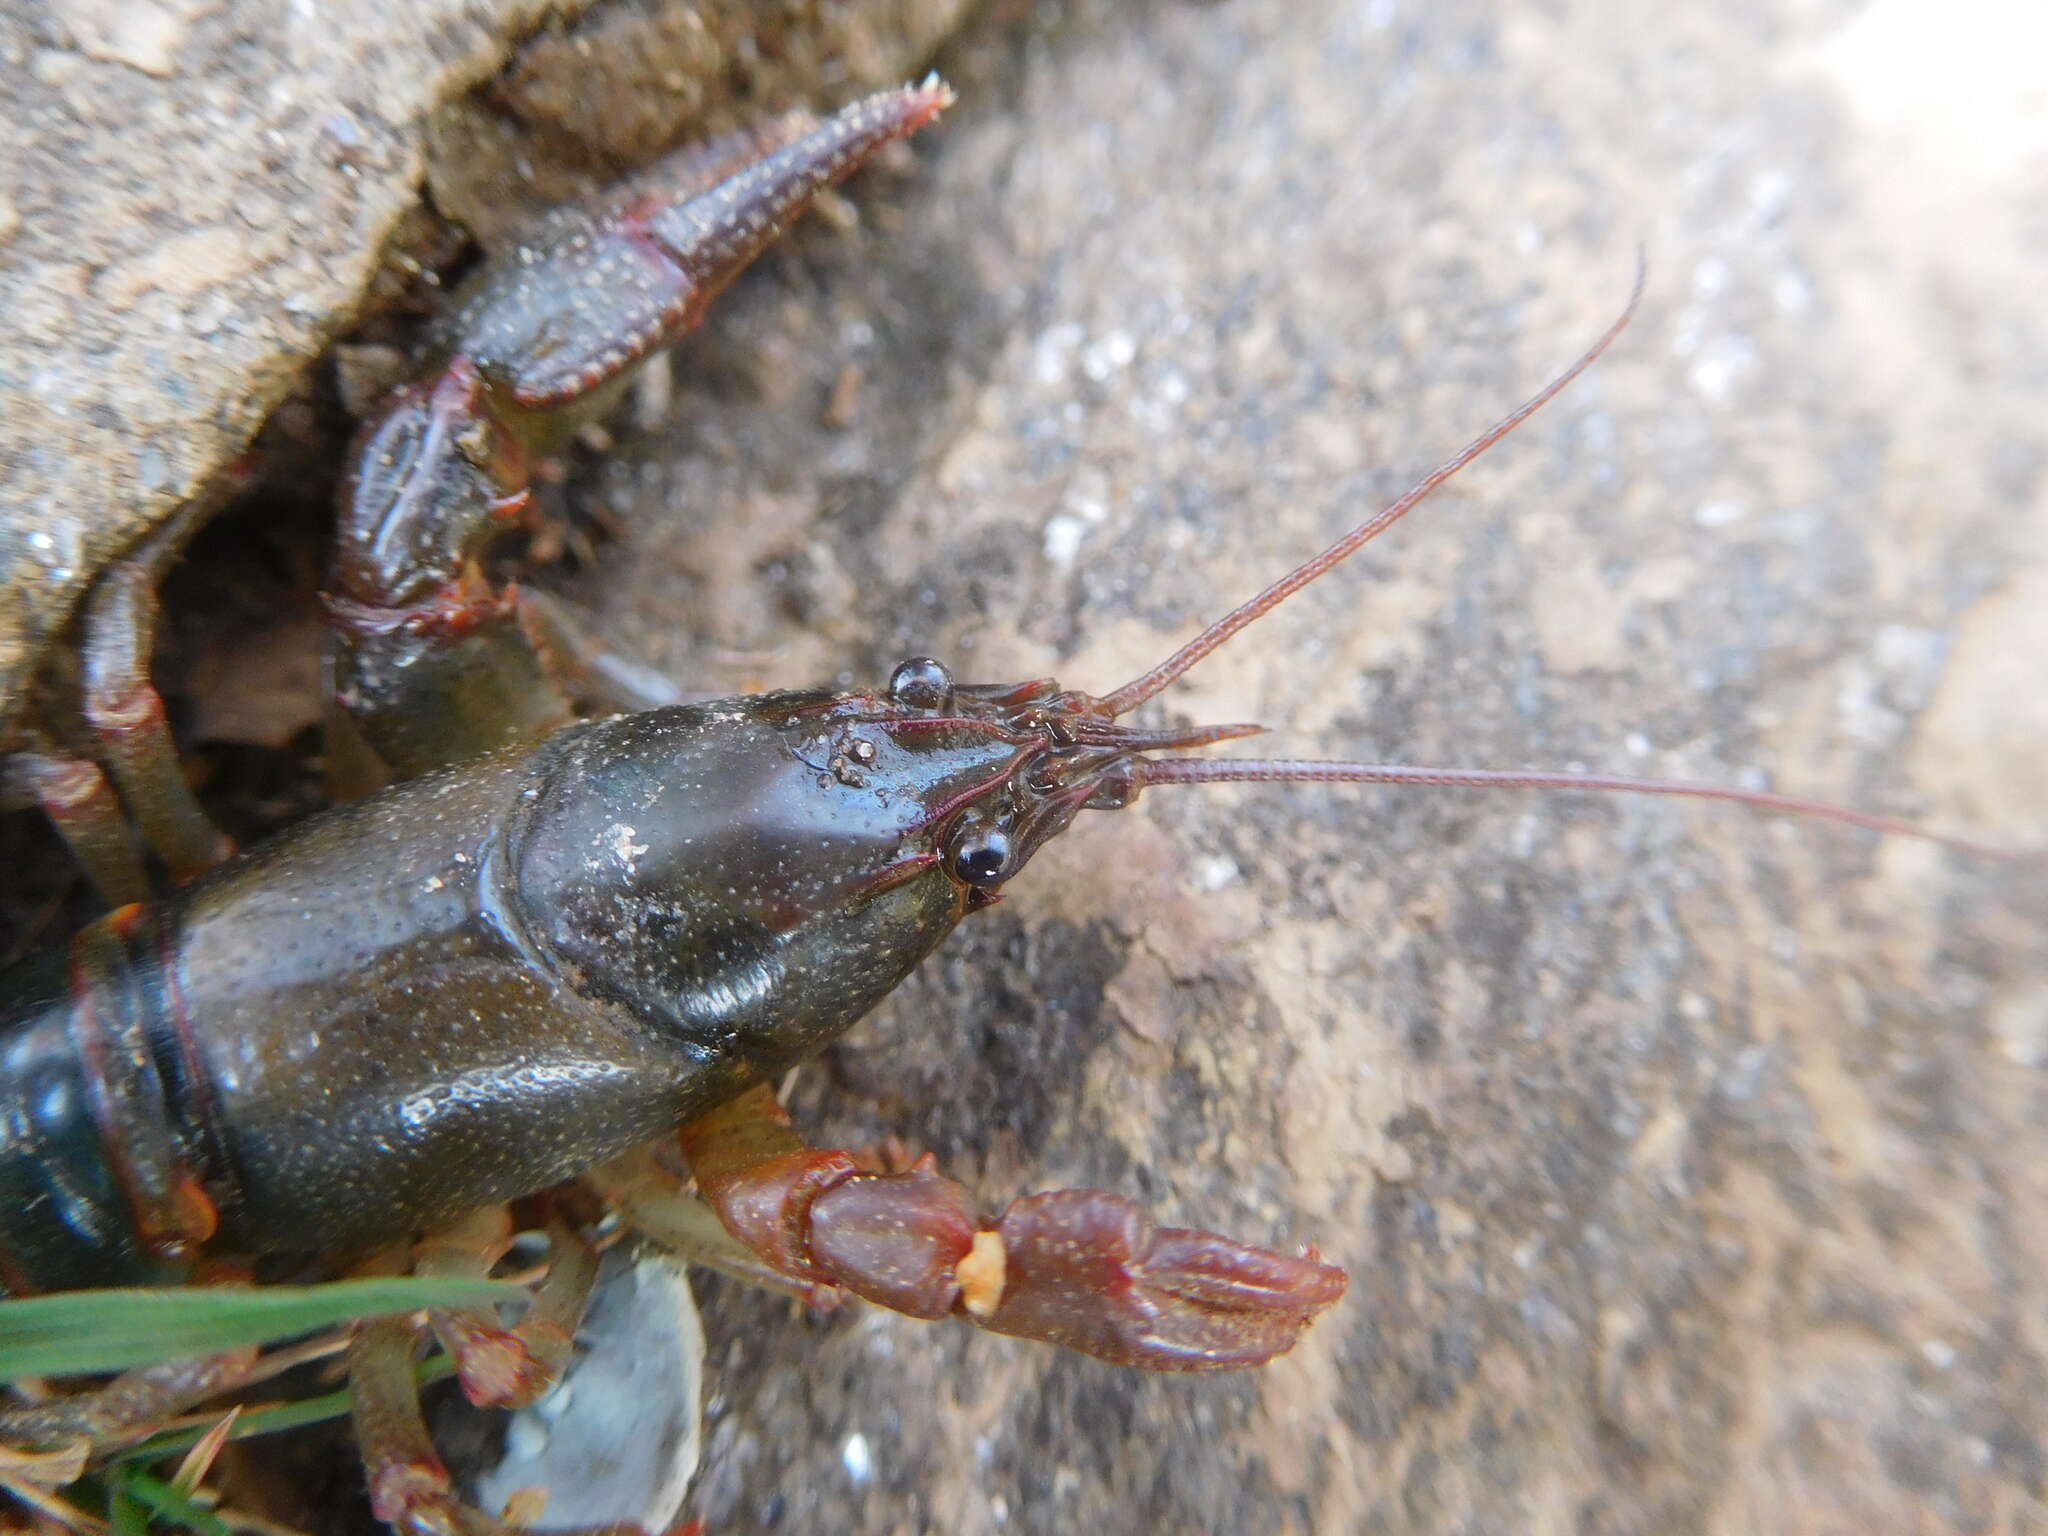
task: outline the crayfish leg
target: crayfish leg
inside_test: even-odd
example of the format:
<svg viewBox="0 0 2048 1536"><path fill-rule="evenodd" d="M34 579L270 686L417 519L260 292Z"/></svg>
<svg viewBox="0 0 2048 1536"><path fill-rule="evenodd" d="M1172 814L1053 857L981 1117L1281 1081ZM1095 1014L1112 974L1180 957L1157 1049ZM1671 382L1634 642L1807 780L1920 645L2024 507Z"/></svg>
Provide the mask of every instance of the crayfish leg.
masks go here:
<svg viewBox="0 0 2048 1536"><path fill-rule="evenodd" d="M789 1280L844 1288L878 1305L922 1319L956 1315L988 1331L1052 1343L1114 1363L1168 1372L1257 1366L1289 1350L1315 1318L1345 1292L1346 1273L1313 1255L1284 1255L1200 1230L1155 1228L1131 1200L1100 1190L1066 1190L1021 1197L992 1223L975 1218L964 1186L939 1174L929 1154L901 1173L865 1173L851 1152L806 1147L767 1086L759 1086L682 1129L682 1146L704 1196L733 1235Z"/></svg>
<svg viewBox="0 0 2048 1536"><path fill-rule="evenodd" d="M167 723L163 702L148 673L158 616L155 588L158 573L143 561L124 561L110 568L96 584L85 609L83 645L83 712L138 830L178 882L189 880L230 855L234 846L200 806L187 781Z"/></svg>
<svg viewBox="0 0 2048 1536"><path fill-rule="evenodd" d="M38 803L110 908L148 900L155 894L135 834L179 883L193 878L233 853L233 844L202 809L184 773L149 666L160 614L155 589L197 529L217 510L236 481L231 479L186 505L103 572L89 592L75 621L76 675L67 664L45 675L67 716L60 721L50 709L27 730L26 746L5 768L7 787Z"/></svg>
<svg viewBox="0 0 2048 1536"><path fill-rule="evenodd" d="M0 1444L45 1449L80 1441L91 1444L120 1439L145 1431L239 1384L252 1373L259 1355L255 1345L209 1355L172 1360L134 1368L88 1391L18 1407L0 1408Z"/></svg>
<svg viewBox="0 0 2048 1536"><path fill-rule="evenodd" d="M347 1358L352 1394L352 1419L367 1478L373 1513L404 1536L515 1536L520 1527L470 1506L455 1493L452 1478L433 1445L422 1415L413 1367L417 1330L410 1316L387 1316L360 1322L352 1333ZM641 1527L630 1523L592 1526L566 1536L641 1536Z"/></svg>
<svg viewBox="0 0 2048 1536"><path fill-rule="evenodd" d="M548 1221L549 1265L523 1315L512 1326L501 1323L494 1308L486 1304L433 1310L429 1315L436 1334L454 1361L466 1397L477 1406L519 1407L534 1402L558 1381L569 1361L575 1333L598 1275L599 1255L591 1241L557 1215ZM513 1236L509 1211L495 1206L422 1239L416 1250L415 1273L452 1278L488 1278L509 1247Z"/></svg>
<svg viewBox="0 0 2048 1536"><path fill-rule="evenodd" d="M103 571L79 608L67 644L53 648L34 689L37 698L15 754L0 769L0 792L40 806L110 908L151 899L156 893L142 856L146 847L179 883L201 874L233 852L233 844L202 809L185 776L150 669L159 615L156 588L195 534L243 482L238 470L187 503Z"/></svg>
<svg viewBox="0 0 2048 1536"><path fill-rule="evenodd" d="M16 752L0 769L10 784L39 806L110 909L151 899L153 892L132 834L127 812L108 777L96 763L45 744L39 749Z"/></svg>

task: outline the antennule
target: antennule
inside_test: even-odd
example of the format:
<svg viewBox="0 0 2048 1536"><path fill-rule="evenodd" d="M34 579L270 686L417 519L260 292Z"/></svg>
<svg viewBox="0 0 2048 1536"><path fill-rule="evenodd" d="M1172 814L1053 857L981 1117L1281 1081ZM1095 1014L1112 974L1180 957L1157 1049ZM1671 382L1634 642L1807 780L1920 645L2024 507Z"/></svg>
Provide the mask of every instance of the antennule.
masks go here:
<svg viewBox="0 0 2048 1536"><path fill-rule="evenodd" d="M1248 625L1354 553L1547 403L1601 355L1632 319L1645 288L1647 254L1639 247L1634 282L1625 308L1592 345L1546 386L1423 478L1403 496L1351 530L1333 544L1200 633L1165 662L1096 702L1096 711L1114 719L1150 699Z"/></svg>

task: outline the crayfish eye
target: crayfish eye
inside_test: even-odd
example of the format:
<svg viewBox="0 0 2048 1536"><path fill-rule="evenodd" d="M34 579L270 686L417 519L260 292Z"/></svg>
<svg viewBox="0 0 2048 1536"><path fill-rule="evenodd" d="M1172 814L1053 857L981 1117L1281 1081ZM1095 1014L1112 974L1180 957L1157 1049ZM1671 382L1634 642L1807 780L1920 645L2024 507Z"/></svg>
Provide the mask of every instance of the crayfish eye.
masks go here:
<svg viewBox="0 0 2048 1536"><path fill-rule="evenodd" d="M1000 883L1011 871L1015 846L1008 833L994 825L975 825L969 827L955 844L951 854L951 864L954 875L966 884L985 888Z"/></svg>
<svg viewBox="0 0 2048 1536"><path fill-rule="evenodd" d="M897 665L890 678L887 690L893 702L910 708L940 710L950 707L953 697L953 682L949 672L940 662L928 657L914 657Z"/></svg>

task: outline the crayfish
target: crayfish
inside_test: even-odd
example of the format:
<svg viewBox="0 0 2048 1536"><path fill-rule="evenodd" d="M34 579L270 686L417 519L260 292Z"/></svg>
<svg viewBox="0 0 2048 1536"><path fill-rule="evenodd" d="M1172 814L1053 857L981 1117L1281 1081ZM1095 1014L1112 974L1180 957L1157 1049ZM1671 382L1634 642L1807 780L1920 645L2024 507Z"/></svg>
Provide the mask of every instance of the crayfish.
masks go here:
<svg viewBox="0 0 2048 1536"><path fill-rule="evenodd" d="M1572 774L1166 756L1253 735L1256 725L1138 725L1127 719L1233 635L1364 545L1563 389L1620 334L1636 299L1568 369L1388 506L1130 682L1098 696L1045 680L980 685L916 656L869 692L789 691L648 709L568 614L538 593L489 581L481 557L529 509L533 465L614 400L637 364L693 327L713 297L827 186L942 111L951 93L935 81L861 101L823 122L793 119L675 155L596 204L557 212L469 281L425 340L418 371L362 429L330 574L334 700L357 747L391 784L232 858L186 789L145 666L151 582L176 551L169 534L106 579L87 613L80 733L52 728L14 771L46 805L115 911L0 981L0 1282L12 1294L181 1278L203 1259L319 1253L342 1265L487 1276L509 1251L515 1201L546 1226L550 1263L526 1315L508 1325L482 1305L431 1316L473 1402L531 1402L559 1373L593 1277L603 1222L684 1238L687 1256L794 1290L843 1291L917 1318L949 1318L1148 1370L1256 1367L1291 1348L1348 1285L1337 1266L1196 1230L1156 1228L1128 1198L1094 1189L1027 1195L990 1220L927 1156L892 1171L801 1141L774 1096L779 1077L851 1027L1085 810L1118 810L1152 787L1249 780L1596 788L1716 797L1926 836L1896 821L1761 792ZM416 1328L405 1316L360 1324L349 1348L355 1416L376 1514L407 1532L498 1529L459 1500L420 1419L411 1364ZM249 1359L170 1367L0 1415L0 1440L31 1447L111 1440L233 1385ZM695 1192L632 1154L664 1138L679 1150ZM129 823L179 889L157 901ZM595 694L626 707L579 721L570 701Z"/></svg>

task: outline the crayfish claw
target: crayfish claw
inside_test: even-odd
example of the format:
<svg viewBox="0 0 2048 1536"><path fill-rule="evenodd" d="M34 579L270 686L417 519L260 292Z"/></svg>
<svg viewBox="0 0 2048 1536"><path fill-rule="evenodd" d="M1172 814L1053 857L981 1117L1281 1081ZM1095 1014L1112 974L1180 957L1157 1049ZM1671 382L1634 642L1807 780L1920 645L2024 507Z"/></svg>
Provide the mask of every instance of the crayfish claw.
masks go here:
<svg viewBox="0 0 2048 1536"><path fill-rule="evenodd" d="M991 1225L974 1219L965 1187L939 1173L929 1154L899 1173L865 1173L849 1152L806 1148L765 1084L686 1125L680 1140L704 1197L732 1237L789 1280L831 1283L876 1304L922 1319L956 1315L989 1331L1059 1345L1117 1364L1169 1372L1257 1366L1287 1351L1348 1286L1345 1272L1310 1253L1293 1257L1195 1229L1157 1229L1131 1199L1099 1190L1063 1190L1019 1198Z"/></svg>
<svg viewBox="0 0 2048 1536"><path fill-rule="evenodd" d="M1232 1369L1261 1365L1290 1349L1313 1320L1343 1294L1349 1280L1344 1270L1313 1257L1283 1255L1204 1231L1154 1228L1134 1202L1099 1190L1067 1190L1025 1197L1011 1204L994 1231L1002 1244L1001 1292L976 1320L990 1331L1052 1343L1116 1364L1165 1371Z"/></svg>

